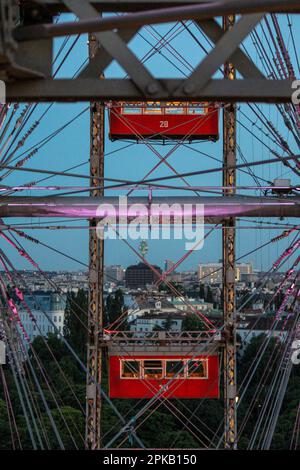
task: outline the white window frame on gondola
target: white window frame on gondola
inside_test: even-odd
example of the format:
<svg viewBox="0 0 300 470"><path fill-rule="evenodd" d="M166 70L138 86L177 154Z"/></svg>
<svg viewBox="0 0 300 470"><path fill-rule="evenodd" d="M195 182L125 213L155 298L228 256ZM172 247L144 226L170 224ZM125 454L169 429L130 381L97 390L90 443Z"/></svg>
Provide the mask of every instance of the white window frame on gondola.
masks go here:
<svg viewBox="0 0 300 470"><path fill-rule="evenodd" d="M120 364L120 377L121 379L130 380L136 380L141 378L141 371L142 367L141 360L139 359L121 359ZM138 363L139 365L138 376L134 377L136 376L127 377L123 376L124 372L124 364L130 362Z"/></svg>
<svg viewBox="0 0 300 470"><path fill-rule="evenodd" d="M142 377L143 379L152 380L159 380L164 378L165 376L165 371L164 362L166 362L162 359L154 359L148 358L150 359L143 359L142 364ZM161 371L160 376L158 377L149 377L148 374L145 373L146 370L154 370ZM161 364L161 366L151 366L153 367L147 366L148 367L145 366L145 362L160 362Z"/></svg>
<svg viewBox="0 0 300 470"><path fill-rule="evenodd" d="M167 359L163 362L165 362L165 376L167 379L171 379L172 378L177 374L176 379L181 379L186 378L186 361L176 358L178 359ZM182 367L179 372L179 373L175 371L173 374L174 375L168 375L167 370L167 363L169 362L180 362L182 363Z"/></svg>
<svg viewBox="0 0 300 470"><path fill-rule="evenodd" d="M197 380L208 379L208 359L198 359L200 360L194 359L190 359L192 360L187 361L186 366L186 375L187 379L192 380ZM201 362L203 365L205 374L201 377L197 376L194 376L190 375L189 371L189 367L192 362Z"/></svg>
<svg viewBox="0 0 300 470"><path fill-rule="evenodd" d="M208 369L208 358L194 359L187 359L187 360L175 358L174 359L170 358L166 359L162 358L158 359L136 359L130 358L132 359L120 359L120 378L127 380L150 380L173 379L176 374L176 379L204 380L209 378ZM129 362L139 363L138 375L134 376L124 377L124 364ZM204 372L204 376L196 376L190 375L189 370L189 365L194 362L200 362L203 364ZM175 370L174 375L167 375L167 362L181 362L183 367L177 376ZM157 370L161 371L160 377L148 377L145 373L146 369ZM145 367L145 361L161 362L161 366L157 367Z"/></svg>

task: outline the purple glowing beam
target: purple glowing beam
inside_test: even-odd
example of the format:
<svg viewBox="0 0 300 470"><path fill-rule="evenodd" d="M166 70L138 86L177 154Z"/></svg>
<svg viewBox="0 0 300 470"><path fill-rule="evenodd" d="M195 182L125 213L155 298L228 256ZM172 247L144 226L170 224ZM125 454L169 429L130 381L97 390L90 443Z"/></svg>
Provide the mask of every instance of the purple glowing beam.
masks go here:
<svg viewBox="0 0 300 470"><path fill-rule="evenodd" d="M194 219L204 216L205 221L212 220L222 220L227 217L300 217L300 198L296 196L278 198L274 197L231 196L219 197L191 197L187 196L175 197L154 197L151 201L146 197L139 197L121 198L108 196L97 198L83 196L61 197L26 197L12 196L0 198L0 217L51 217L94 218L103 219L104 217L114 219L116 223L126 222L142 216L146 218L154 217L156 223L162 223L169 218L171 224L176 224L181 217L185 217Z"/></svg>

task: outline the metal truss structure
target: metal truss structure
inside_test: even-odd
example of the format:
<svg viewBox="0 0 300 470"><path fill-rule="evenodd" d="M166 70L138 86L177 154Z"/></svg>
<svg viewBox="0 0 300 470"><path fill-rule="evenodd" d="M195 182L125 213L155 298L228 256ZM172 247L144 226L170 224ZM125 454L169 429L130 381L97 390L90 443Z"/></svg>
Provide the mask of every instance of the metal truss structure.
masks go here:
<svg viewBox="0 0 300 470"><path fill-rule="evenodd" d="M296 0L291 0L287 3L276 0L250 1L248 0L215 2L211 0L206 2L190 2L164 0L160 2L133 1L127 2L110 1L106 2L67 0L59 1L53 0L21 1L23 24L17 27L17 2L13 0L4 0L1 4L1 30L0 49L1 66L0 77L7 82L7 98L9 102L54 101L89 101L95 99L101 101L122 99L127 100L152 99L198 101L205 100L235 102L240 101L289 102L292 94L292 83L290 79L272 80L266 77L239 47L241 43L255 27L265 12L300 12L300 3ZM156 78L140 61L127 45L143 25L192 18L215 45L212 50L186 79ZM53 79L51 64L53 45L53 37L78 32L93 32L100 46L95 56L75 79ZM243 79L228 80L211 78L221 65L230 59ZM105 78L99 82L99 78L112 61L116 61L126 72L129 78L123 79ZM244 13L230 30L224 31L214 17L222 15ZM64 11L72 12L80 20L71 24L53 25L53 16ZM100 18L99 11L119 12L128 9L131 13L121 17L111 16Z"/></svg>
<svg viewBox="0 0 300 470"><path fill-rule="evenodd" d="M236 318L235 285L235 219L231 216L224 224L222 233L223 263L223 308L224 330L226 333L226 346L224 350L223 362L224 372L224 400L225 448L234 449L237 447L237 432L236 401L237 389L236 366ZM224 188L229 188L224 190L224 197L234 198L236 187L236 105L232 102L229 107L223 110L223 163L224 167L223 176L223 184ZM230 82L236 81L236 70L234 64L229 61L224 63L224 77ZM232 15L223 17L223 27L225 32L228 33L235 27L235 16Z"/></svg>
<svg viewBox="0 0 300 470"><path fill-rule="evenodd" d="M95 228L98 221L94 218L90 220L89 245L89 298L88 321L87 362L87 380L86 413L86 430L85 443L87 449L95 450L101 448L101 393L100 389L102 382L102 349L99 340L103 325L103 290L104 268L104 242L97 235ZM103 189L99 188L99 179L104 177L104 106L98 102L92 102L90 108L90 185L91 189L90 194L91 199L103 196ZM94 37L90 34L89 41L89 57L92 61L98 50L98 44Z"/></svg>
<svg viewBox="0 0 300 470"><path fill-rule="evenodd" d="M194 344L204 343L211 339L214 335L217 341L217 334L213 334L207 331L183 331L179 333L172 331L155 331L144 333L140 336L131 331L111 331L103 333L103 341L122 344L137 344L145 341L148 343L165 345L168 344L183 344L183 345L196 343Z"/></svg>

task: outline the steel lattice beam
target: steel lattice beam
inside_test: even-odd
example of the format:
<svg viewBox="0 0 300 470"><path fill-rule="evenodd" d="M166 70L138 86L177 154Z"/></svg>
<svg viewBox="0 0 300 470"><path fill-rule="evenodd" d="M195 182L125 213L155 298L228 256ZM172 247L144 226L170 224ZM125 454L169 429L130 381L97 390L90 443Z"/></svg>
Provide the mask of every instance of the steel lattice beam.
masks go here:
<svg viewBox="0 0 300 470"><path fill-rule="evenodd" d="M86 419L86 448L93 450L101 448L101 416L102 410L101 395L102 373L102 349L99 340L103 325L103 293L104 271L104 245L103 240L98 239L96 230L90 230L89 235L89 298L88 321L87 364L88 373L87 378ZM99 178L104 178L104 106L98 102L91 102L90 111L90 186L95 189L91 190L90 195L91 199L97 198L103 196L103 188L99 189ZM94 37L90 36L89 41L89 56L92 61L98 49L98 44ZM90 220L90 228L96 227L97 222L94 218Z"/></svg>
<svg viewBox="0 0 300 470"><path fill-rule="evenodd" d="M2 196L0 200L0 217L55 217L60 216L65 217L93 219L99 217L99 206L103 204L102 209L108 211L104 216L116 217L117 223L121 217L128 216L128 220L132 220L140 215L140 204L147 208L149 217L160 205L162 216L166 216L170 213L168 207L173 207L175 215L184 214L192 214L193 218L201 216L203 207L205 220L223 220L229 217L300 217L300 197L294 196L284 198L268 197L235 196L213 197L191 197L187 196L175 197L153 197L150 204L148 197L129 197L126 204L120 202L119 198L106 196L102 197L73 196L69 197L24 197L12 196L8 197ZM172 212L170 218L172 225L174 222L174 215Z"/></svg>
<svg viewBox="0 0 300 470"><path fill-rule="evenodd" d="M232 216L224 225L222 233L223 263L223 313L225 346L223 360L224 390L224 424L225 448L230 449L236 449L237 445L236 384L236 321L235 298L235 219ZM228 107L224 108L223 113L223 186L228 188L224 190L224 197L233 198L236 192L236 105L232 104ZM223 27L225 31L225 35L235 30L240 22L236 24L234 16L223 17ZM236 71L233 62L225 62L224 69L224 77L229 81L234 81L236 77ZM254 21L259 20L255 16Z"/></svg>

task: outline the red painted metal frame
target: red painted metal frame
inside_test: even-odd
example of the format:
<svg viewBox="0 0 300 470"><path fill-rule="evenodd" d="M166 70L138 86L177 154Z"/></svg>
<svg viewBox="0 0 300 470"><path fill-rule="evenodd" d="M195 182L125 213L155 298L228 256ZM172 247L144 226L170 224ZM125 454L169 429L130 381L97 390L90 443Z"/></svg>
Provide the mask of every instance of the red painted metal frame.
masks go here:
<svg viewBox="0 0 300 470"><path fill-rule="evenodd" d="M138 399L145 398L150 398L156 395L164 384L170 383L169 389L163 392L161 396L169 399L176 398L219 398L219 358L217 354L211 355L188 356L170 355L152 355L151 357L143 355L134 355L123 357L112 354L109 358L109 394L110 398ZM121 360L137 360L139 359L148 360L193 360L207 359L207 378L177 378L171 379L167 378L161 379L149 379L121 378Z"/></svg>
<svg viewBox="0 0 300 470"><path fill-rule="evenodd" d="M141 140L142 138L161 139L179 139L184 138L188 141L195 140L211 140L215 141L219 139L218 110L213 104L208 106L206 114L134 114L122 114L122 107L114 105L110 112L110 131L109 136L111 140L124 139L128 139Z"/></svg>

